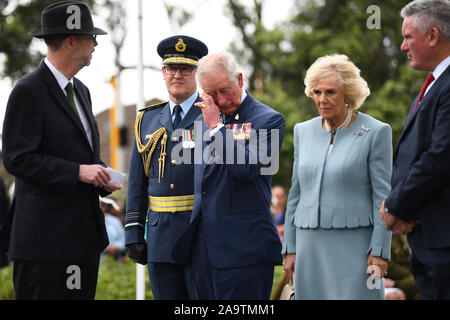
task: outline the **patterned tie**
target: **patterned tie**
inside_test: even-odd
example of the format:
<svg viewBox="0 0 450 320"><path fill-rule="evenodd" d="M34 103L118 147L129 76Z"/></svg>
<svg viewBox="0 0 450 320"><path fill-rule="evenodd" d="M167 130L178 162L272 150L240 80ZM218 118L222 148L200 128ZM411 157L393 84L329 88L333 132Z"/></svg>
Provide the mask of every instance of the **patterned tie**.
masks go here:
<svg viewBox="0 0 450 320"><path fill-rule="evenodd" d="M173 112L175 112L175 118L173 124L173 129L175 130L177 128L181 121L181 113L182 109L180 105L175 105Z"/></svg>
<svg viewBox="0 0 450 320"><path fill-rule="evenodd" d="M417 107L422 99L424 95L426 90L430 83L434 81L435 79L432 73L430 73L426 79L415 106L413 111L416 111Z"/></svg>
<svg viewBox="0 0 450 320"><path fill-rule="evenodd" d="M74 99L74 93L73 86L71 82L70 82L66 85L65 90L67 94L67 98L72 107L77 115L78 115L78 111L77 110Z"/></svg>

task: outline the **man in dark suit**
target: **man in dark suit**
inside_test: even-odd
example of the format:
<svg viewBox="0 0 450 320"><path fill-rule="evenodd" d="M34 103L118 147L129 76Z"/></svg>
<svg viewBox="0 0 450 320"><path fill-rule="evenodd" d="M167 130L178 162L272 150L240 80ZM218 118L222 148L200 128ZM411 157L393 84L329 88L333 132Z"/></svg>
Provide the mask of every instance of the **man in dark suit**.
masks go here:
<svg viewBox="0 0 450 320"><path fill-rule="evenodd" d="M282 115L269 107L256 100L243 89L243 76L233 58L227 54L213 54L200 59L198 69L198 78L204 91L201 95L203 101L195 104L201 108L204 120L200 117L195 125L195 160L194 185L195 197L190 226L179 240L173 253L174 258L181 259L187 264L191 259L197 288L200 299L269 299L273 280L274 265L282 264L281 243L270 212L271 188L271 177L277 171L278 157L284 131L285 121Z"/></svg>
<svg viewBox="0 0 450 320"><path fill-rule="evenodd" d="M14 286L16 299L93 299L95 294L100 253L108 243L103 214L99 206L99 197L121 188L121 186L109 184L110 177L99 157L99 134L92 110L89 90L74 76L85 66L89 65L96 44L96 35L107 34L102 30L94 27L88 6L83 3L67 1L53 4L42 10L42 28L31 33L34 37L45 39L48 50L47 56L38 68L26 75L17 82L9 97L3 128L3 156L5 168L16 178L15 195L7 222L2 230L2 239L9 243L9 256L14 262Z"/></svg>
<svg viewBox="0 0 450 320"><path fill-rule="evenodd" d="M1 227L8 214L10 203L8 196L7 189L6 191L6 186L2 177L0 177L0 227ZM6 250L0 248L0 268L7 266L8 266L9 262L9 261Z"/></svg>
<svg viewBox="0 0 450 320"><path fill-rule="evenodd" d="M126 244L129 248L129 256L135 261L144 265L148 263L148 272L152 291L155 299L172 300L184 300L197 298L193 276L191 268L175 263L171 255L178 236L186 230L189 224L194 198L194 175L193 154L194 120L201 115L200 109L193 106L195 102L200 101L195 78L198 60L208 53L207 46L198 39L182 35L178 35L162 40L156 49L163 60L162 74L169 94L169 101L145 108L139 113L136 122L136 139L131 156L127 198L126 225ZM192 161L182 161L186 158Z"/></svg>
<svg viewBox="0 0 450 320"><path fill-rule="evenodd" d="M391 184L392 190L380 209L380 214L388 229L401 234L408 234L408 242L412 251L411 262L411 270L424 299L450 299L450 166L450 26L450 2L446 0L418 0L410 3L402 9L401 14L404 19L402 29L404 40L400 48L407 53L412 69L431 71L420 93L413 102L400 137L394 159L394 167Z"/></svg>

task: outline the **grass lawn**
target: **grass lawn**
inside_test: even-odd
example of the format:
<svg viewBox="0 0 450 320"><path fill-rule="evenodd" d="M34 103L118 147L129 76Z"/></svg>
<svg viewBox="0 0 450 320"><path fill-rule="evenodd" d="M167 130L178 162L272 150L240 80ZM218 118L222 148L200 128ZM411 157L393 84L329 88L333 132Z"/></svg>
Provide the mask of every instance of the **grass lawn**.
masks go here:
<svg viewBox="0 0 450 320"><path fill-rule="evenodd" d="M126 258L125 263L118 263L109 257L103 257L100 265L96 295L96 300L135 300L136 264ZM12 266L0 269L0 300L10 300L14 299L14 295L12 279ZM283 278L284 272L282 266L277 266L275 269L273 289L275 289ZM154 299L150 288L147 272L146 273L146 299L149 300Z"/></svg>

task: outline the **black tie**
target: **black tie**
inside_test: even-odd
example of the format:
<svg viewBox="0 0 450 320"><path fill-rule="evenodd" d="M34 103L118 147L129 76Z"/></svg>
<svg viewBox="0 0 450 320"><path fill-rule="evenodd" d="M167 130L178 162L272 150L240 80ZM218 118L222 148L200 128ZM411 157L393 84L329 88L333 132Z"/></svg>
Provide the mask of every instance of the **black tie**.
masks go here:
<svg viewBox="0 0 450 320"><path fill-rule="evenodd" d="M67 98L72 107L77 115L78 115L78 112L75 103L74 98L74 94L73 87L71 82L69 82L65 88L65 90L67 94Z"/></svg>
<svg viewBox="0 0 450 320"><path fill-rule="evenodd" d="M175 118L173 124L173 129L175 130L177 128L181 121L181 113L182 109L180 105L175 105L173 112L175 112Z"/></svg>

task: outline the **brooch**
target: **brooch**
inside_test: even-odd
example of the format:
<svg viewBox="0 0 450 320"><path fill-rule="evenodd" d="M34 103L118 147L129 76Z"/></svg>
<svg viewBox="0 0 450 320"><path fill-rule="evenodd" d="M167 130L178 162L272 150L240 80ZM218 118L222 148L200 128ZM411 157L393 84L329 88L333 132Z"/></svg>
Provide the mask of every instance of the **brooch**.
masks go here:
<svg viewBox="0 0 450 320"><path fill-rule="evenodd" d="M364 134L364 132L369 132L370 130L370 128L365 127L364 123L361 127L362 128L358 131L355 131L354 134L358 136L360 136Z"/></svg>

